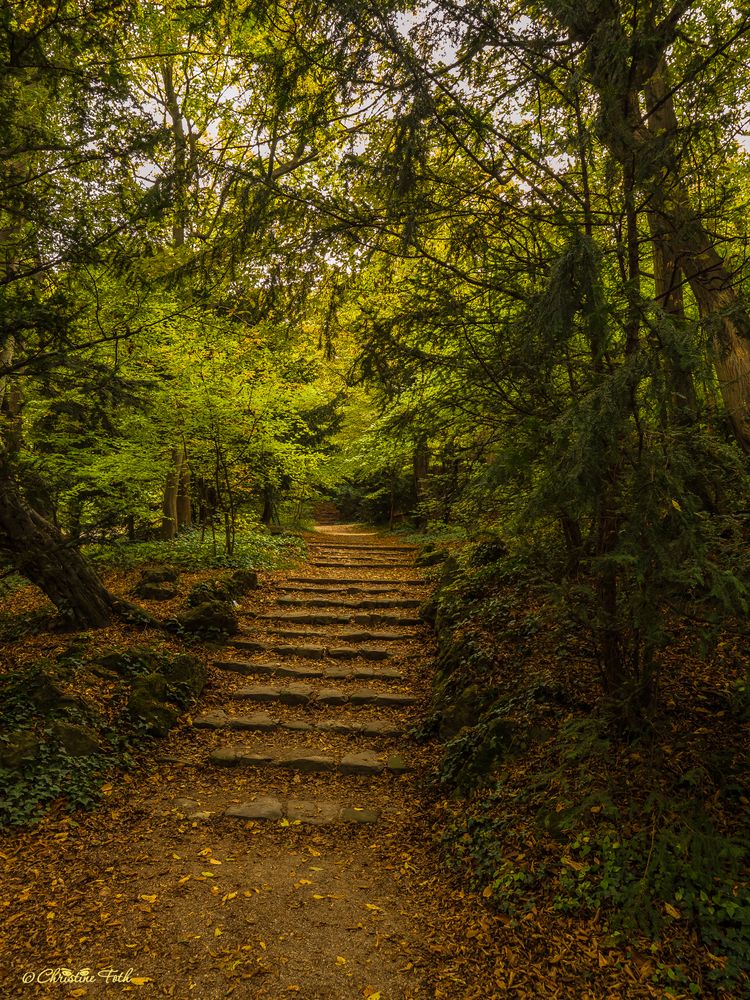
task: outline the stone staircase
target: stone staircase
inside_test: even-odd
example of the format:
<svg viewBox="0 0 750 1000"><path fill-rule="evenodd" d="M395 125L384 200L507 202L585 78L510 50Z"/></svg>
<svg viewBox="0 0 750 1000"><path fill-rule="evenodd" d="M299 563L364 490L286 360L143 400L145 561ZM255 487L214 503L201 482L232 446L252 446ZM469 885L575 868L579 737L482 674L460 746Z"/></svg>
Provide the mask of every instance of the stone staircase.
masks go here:
<svg viewBox="0 0 750 1000"><path fill-rule="evenodd" d="M427 595L427 584L414 567L414 548L385 542L379 534L328 522L308 538L309 562L306 569L271 587L259 606L241 612L244 631L230 642L215 663L219 680L210 709L192 722L205 741L204 767L212 768L227 789L226 775L235 775L235 799L224 811L225 816L244 821L281 820L303 824L365 824L385 819L399 783L412 782L416 750L407 733L418 720L424 687L423 666L429 636L416 611Z"/></svg>

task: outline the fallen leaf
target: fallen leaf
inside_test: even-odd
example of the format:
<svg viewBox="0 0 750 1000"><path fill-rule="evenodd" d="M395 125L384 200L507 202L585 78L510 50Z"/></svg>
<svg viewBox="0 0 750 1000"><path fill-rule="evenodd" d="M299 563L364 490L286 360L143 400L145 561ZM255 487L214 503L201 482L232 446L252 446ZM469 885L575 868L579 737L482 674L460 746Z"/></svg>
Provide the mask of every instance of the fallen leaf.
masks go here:
<svg viewBox="0 0 750 1000"><path fill-rule="evenodd" d="M155 903L157 899L157 895L149 895L143 894L138 897L144 901L151 904Z"/></svg>
<svg viewBox="0 0 750 1000"><path fill-rule="evenodd" d="M346 958L342 956L337 956L336 959L336 964L340 966L345 965L347 962Z"/></svg>

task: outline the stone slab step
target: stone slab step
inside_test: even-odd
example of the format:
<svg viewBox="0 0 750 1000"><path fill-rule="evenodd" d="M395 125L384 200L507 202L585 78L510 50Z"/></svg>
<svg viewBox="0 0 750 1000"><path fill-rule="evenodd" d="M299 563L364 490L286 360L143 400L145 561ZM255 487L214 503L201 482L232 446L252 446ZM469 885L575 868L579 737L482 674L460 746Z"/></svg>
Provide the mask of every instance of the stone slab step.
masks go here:
<svg viewBox="0 0 750 1000"><path fill-rule="evenodd" d="M284 819L293 824L325 825L337 823L375 824L380 817L380 809L344 806L339 802L284 799L259 795L255 800L230 806L225 812L226 816L241 820L264 821L278 821Z"/></svg>
<svg viewBox="0 0 750 1000"><path fill-rule="evenodd" d="M365 680L404 681L404 675L400 670L385 668L353 667L342 667L287 665L279 663L257 663L248 661L226 660L216 660L213 665L220 669L246 676L257 675L264 675L284 677L295 679L324 678L328 680Z"/></svg>
<svg viewBox="0 0 750 1000"><path fill-rule="evenodd" d="M309 564L313 567L322 568L353 569L384 568L397 569L412 565L413 561L386 562L364 561L347 559L340 562L334 561L319 561L311 560Z"/></svg>
<svg viewBox="0 0 750 1000"><path fill-rule="evenodd" d="M301 639L328 639L347 642L365 642L372 641L393 642L410 641L416 638L415 633L399 632L372 632L366 631L342 633L332 636L317 634L311 634L307 631L278 629L272 629L280 638Z"/></svg>
<svg viewBox="0 0 750 1000"><path fill-rule="evenodd" d="M288 584L279 586L278 590L283 593L306 594L313 596L320 594L336 594L369 595L375 597L392 594L400 589L397 582L378 585L341 585L336 581L327 580L321 586Z"/></svg>
<svg viewBox="0 0 750 1000"><path fill-rule="evenodd" d="M220 708L195 719L192 725L196 728L215 730L227 729L240 731L269 732L279 730L307 732L311 731L371 737L403 737L404 733L403 729L386 720L376 719L357 721L346 721L335 719L325 719L313 722L302 720L275 719L267 712L263 711L242 716L230 715Z"/></svg>
<svg viewBox="0 0 750 1000"><path fill-rule="evenodd" d="M379 660L389 659L394 655L391 651L361 646L343 646L327 647L315 645L289 645L277 646L254 640L238 638L227 641L227 645L237 649L267 653L277 656L288 657L296 657L302 659L321 659L325 658Z"/></svg>
<svg viewBox="0 0 750 1000"><path fill-rule="evenodd" d="M376 609L395 609L418 608L423 602L416 598L371 598L353 602L343 601L338 601L330 597L315 598L311 597L278 597L277 603L286 607L295 607L299 608L312 607L346 608L355 610Z"/></svg>
<svg viewBox="0 0 750 1000"><path fill-rule="evenodd" d="M314 584L325 584L334 582L338 585L368 585L409 586L426 586L425 581L420 579L413 579L407 580L401 579L396 581L392 580L378 579L370 580L359 578L347 578L313 577L289 577L288 580L293 583Z"/></svg>
<svg viewBox="0 0 750 1000"><path fill-rule="evenodd" d="M371 552L375 553L386 552L397 552L406 555L413 555L420 551L418 547L411 546L356 543L347 543L339 542L333 543L316 539L315 540L309 539L307 543L308 548L315 548L316 550L349 551L354 550L362 553Z"/></svg>
<svg viewBox="0 0 750 1000"><path fill-rule="evenodd" d="M230 693L229 698L233 700L245 700L292 705L314 704L321 705L368 705L398 708L415 704L419 700L413 695L391 692L384 692L365 687L355 689L350 691L342 688L330 687L316 689L309 685L301 684L292 684L285 688L273 685L252 685Z"/></svg>
<svg viewBox="0 0 750 1000"><path fill-rule="evenodd" d="M374 776L384 773L401 774L413 770L401 754L395 753L384 755L367 750L338 757L325 754L314 754L305 749L281 750L277 748L233 746L226 746L215 749L207 759L210 764L221 767L270 767L302 773L336 772L341 774Z"/></svg>
<svg viewBox="0 0 750 1000"><path fill-rule="evenodd" d="M351 614L347 615L319 612L287 612L275 614L267 614L258 616L253 613L246 613L243 617L253 617L265 621L278 622L286 624L334 625L343 624L373 625L380 624L395 626L417 626L423 624L418 617L395 614Z"/></svg>

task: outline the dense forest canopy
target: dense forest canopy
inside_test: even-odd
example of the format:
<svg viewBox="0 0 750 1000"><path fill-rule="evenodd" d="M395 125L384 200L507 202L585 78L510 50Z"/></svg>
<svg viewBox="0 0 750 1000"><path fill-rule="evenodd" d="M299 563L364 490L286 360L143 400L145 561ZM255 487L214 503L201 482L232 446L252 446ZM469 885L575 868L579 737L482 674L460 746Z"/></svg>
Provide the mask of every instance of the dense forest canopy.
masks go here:
<svg viewBox="0 0 750 1000"><path fill-rule="evenodd" d="M664 609L684 597L709 621L745 608L747 456L750 450L750 319L746 305L750 16L744 6L721 2L455 4L441 1L425 5L88 3L6 5L3 9L2 166L3 297L0 531L7 558L76 620L96 623L111 605L82 558L79 545L94 537L157 532L166 539L197 522L218 525L228 548L242 518L273 519L344 477L350 500L379 517L410 511L425 523L476 523L559 553L562 593L590 626L608 696L638 703L651 697L660 648L669 640ZM360 454L337 459L346 412L358 429Z"/></svg>

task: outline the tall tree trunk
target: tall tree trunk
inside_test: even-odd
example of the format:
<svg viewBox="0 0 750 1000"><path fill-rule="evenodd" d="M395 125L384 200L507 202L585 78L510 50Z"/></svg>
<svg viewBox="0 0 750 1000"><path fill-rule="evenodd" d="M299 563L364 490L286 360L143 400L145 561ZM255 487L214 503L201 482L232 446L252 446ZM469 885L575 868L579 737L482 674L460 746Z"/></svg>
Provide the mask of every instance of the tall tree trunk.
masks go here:
<svg viewBox="0 0 750 1000"><path fill-rule="evenodd" d="M160 536L162 540L171 540L176 536L178 525L178 498L183 452L181 448L174 447L171 452L171 464L167 475L163 497L162 518Z"/></svg>
<svg viewBox="0 0 750 1000"><path fill-rule="evenodd" d="M183 442L182 459L179 471L176 505L177 529L192 527L191 472L186 447Z"/></svg>
<svg viewBox="0 0 750 1000"><path fill-rule="evenodd" d="M63 618L76 628L95 628L107 625L120 604L106 589L91 566L77 549L65 540L61 533L26 502L5 462L0 464L0 547L18 572L40 588L55 605Z"/></svg>

